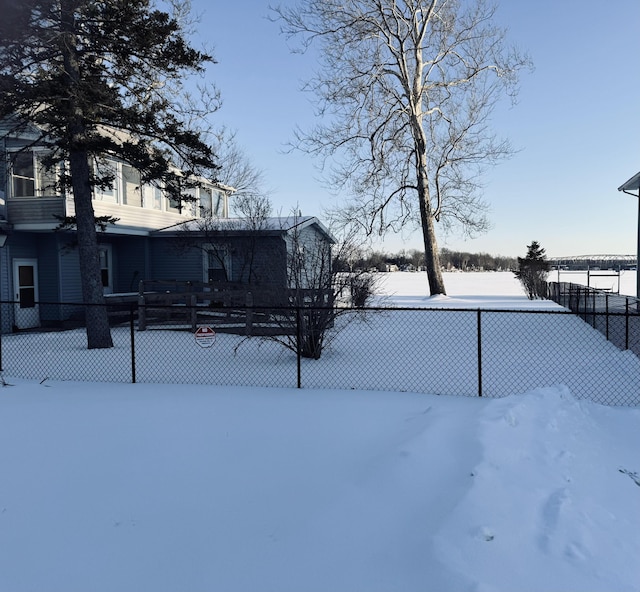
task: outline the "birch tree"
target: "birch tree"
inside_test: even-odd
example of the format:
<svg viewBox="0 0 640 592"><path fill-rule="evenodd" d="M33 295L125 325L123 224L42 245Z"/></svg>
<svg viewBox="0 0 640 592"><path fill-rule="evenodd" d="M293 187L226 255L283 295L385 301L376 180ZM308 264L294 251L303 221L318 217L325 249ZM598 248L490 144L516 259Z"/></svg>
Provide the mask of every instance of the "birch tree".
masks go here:
<svg viewBox="0 0 640 592"><path fill-rule="evenodd" d="M305 83L304 89L312 95L320 122L310 130L297 129L294 146L318 158L331 186L347 192L351 198L341 212L347 221L357 221L366 235L381 234L414 225L422 229L430 294L446 294L439 261L436 222L445 230L458 225L469 235L487 230L486 205L481 196L481 175L485 168L508 156L513 151L508 141L495 137L489 126L489 118L496 103L504 96L516 97L518 71L529 64L528 59L506 43L506 31L494 24L495 8L482 0L303 0L294 7L274 7L274 17L295 51L304 52L313 45L320 59L318 71Z"/></svg>

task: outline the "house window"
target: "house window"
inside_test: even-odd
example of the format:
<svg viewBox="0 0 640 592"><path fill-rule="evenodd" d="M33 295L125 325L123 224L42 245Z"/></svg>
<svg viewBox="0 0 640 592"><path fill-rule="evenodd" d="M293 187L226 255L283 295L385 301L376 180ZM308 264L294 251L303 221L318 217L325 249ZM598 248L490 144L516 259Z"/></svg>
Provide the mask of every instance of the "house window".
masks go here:
<svg viewBox="0 0 640 592"><path fill-rule="evenodd" d="M196 217L196 212L198 211L197 204L197 198L196 189L191 188L184 191L185 197L182 204L182 213L183 213L189 216Z"/></svg>
<svg viewBox="0 0 640 592"><path fill-rule="evenodd" d="M12 162L12 194L14 197L35 196L35 170L32 152L25 152L13 155Z"/></svg>
<svg viewBox="0 0 640 592"><path fill-rule="evenodd" d="M57 174L55 168L46 167L42 161L44 154L33 151L23 151L10 154L11 186L11 193L12 197L29 197L49 195L56 195L56 184Z"/></svg>
<svg viewBox="0 0 640 592"><path fill-rule="evenodd" d="M168 211L176 213L180 213L182 210L182 204L180 199L170 194L167 195L168 205Z"/></svg>
<svg viewBox="0 0 640 592"><path fill-rule="evenodd" d="M139 171L138 171L129 165L123 164L122 166L123 188L123 204L133 206L142 207L142 201L141 180Z"/></svg>
<svg viewBox="0 0 640 592"><path fill-rule="evenodd" d="M95 173L98 178L112 177L112 183L104 187L96 187L95 192L95 199L111 203L118 203L119 199L118 199L120 183L120 173L118 163L111 161L100 161L95 163Z"/></svg>
<svg viewBox="0 0 640 592"><path fill-rule="evenodd" d="M199 202L200 210L200 217L210 217L213 211L212 208L212 193L211 188L207 187L201 187L199 190L200 198Z"/></svg>
<svg viewBox="0 0 640 592"><path fill-rule="evenodd" d="M106 187L99 190L98 194L101 200L106 201L112 203L118 203L117 179L115 179L111 186Z"/></svg>
<svg viewBox="0 0 640 592"><path fill-rule="evenodd" d="M232 276L231 259L228 247L224 245L210 245L204 249L204 279L206 282L223 281L231 281Z"/></svg>
<svg viewBox="0 0 640 592"><path fill-rule="evenodd" d="M156 185L151 185L151 208L158 210L162 210L163 195L163 191L160 187Z"/></svg>
<svg viewBox="0 0 640 592"><path fill-rule="evenodd" d="M113 292L112 269L112 252L111 245L100 245L99 250L100 270L103 289L104 294L109 294Z"/></svg>
<svg viewBox="0 0 640 592"><path fill-rule="evenodd" d="M212 209L214 215L220 217L226 217L227 213L226 208L226 195L224 191L216 190L214 196L215 202Z"/></svg>

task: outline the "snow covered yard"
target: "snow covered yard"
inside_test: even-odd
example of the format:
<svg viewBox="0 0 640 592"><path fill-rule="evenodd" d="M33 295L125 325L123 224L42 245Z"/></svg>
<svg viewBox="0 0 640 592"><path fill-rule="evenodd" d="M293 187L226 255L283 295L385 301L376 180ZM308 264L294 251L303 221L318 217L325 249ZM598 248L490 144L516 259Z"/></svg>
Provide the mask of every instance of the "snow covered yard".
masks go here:
<svg viewBox="0 0 640 592"><path fill-rule="evenodd" d="M0 389L0 592L109 591L316 591L567 592L638 591L640 542L640 408L607 407L577 398L567 387L548 380L549 368L527 392L494 399L398 392L402 371L392 375L386 392L224 386L56 382L43 376L31 381L4 375L10 385ZM530 307L514 286L497 288L495 276L484 288L479 274L459 274L475 280L475 285L454 287L437 306L500 307ZM386 286L391 301L432 306L413 285L420 274L392 274L407 285ZM508 357L514 346L507 340L489 376L512 376L527 370L527 362ZM607 360L594 366L590 357L574 363L592 369L584 380L600 380L603 390L621 375L607 374ZM185 360L172 345L167 354L154 351L164 371L177 375ZM282 354L247 350L247 358L261 354L252 371L264 373L272 363L284 363ZM98 378L128 353L114 350L113 359L87 368ZM71 362L68 352L59 358L52 344L48 353L60 365ZM405 335L386 344L391 350L412 339ZM196 377L201 360L190 361L191 375ZM329 355L338 357L342 346L338 340ZM82 365L82 345L75 347Z"/></svg>
<svg viewBox="0 0 640 592"><path fill-rule="evenodd" d="M425 299L426 274L398 273L381 275L381 294L377 303L390 309L367 314L367 322L349 322L356 314L338 318L337 324L349 324L325 349L320 360L301 360L301 383L304 388L381 390L453 395L500 397L524 392L542 386L567 385L574 396L608 404L640 404L640 359L631 352L620 351L600 333L551 301L529 301L511 273L451 273L446 279L451 296ZM296 355L275 343L219 333L213 348L200 348L189 331L153 330L135 333L135 380L144 383L206 384L266 387L294 387L298 384ZM129 326L113 329L114 349L88 351L83 330L4 336L2 342L2 362L6 375L37 380L132 381L131 340Z"/></svg>
<svg viewBox="0 0 640 592"><path fill-rule="evenodd" d="M19 381L0 391L0 591L253 591L490 591L637 591L640 519L640 409L606 407L575 399L561 386L495 400L413 394L160 385L117 385L74 383L35 384Z"/></svg>

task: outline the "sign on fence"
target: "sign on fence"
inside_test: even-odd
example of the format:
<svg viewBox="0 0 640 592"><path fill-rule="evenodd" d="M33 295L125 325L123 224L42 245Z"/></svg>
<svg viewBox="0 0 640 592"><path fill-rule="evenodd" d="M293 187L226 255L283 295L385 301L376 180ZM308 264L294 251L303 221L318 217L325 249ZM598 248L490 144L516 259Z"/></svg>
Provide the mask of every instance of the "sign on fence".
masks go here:
<svg viewBox="0 0 640 592"><path fill-rule="evenodd" d="M196 343L203 348L207 348L211 347L214 343L216 338L216 333L211 327L207 326L201 326L196 330L194 335Z"/></svg>

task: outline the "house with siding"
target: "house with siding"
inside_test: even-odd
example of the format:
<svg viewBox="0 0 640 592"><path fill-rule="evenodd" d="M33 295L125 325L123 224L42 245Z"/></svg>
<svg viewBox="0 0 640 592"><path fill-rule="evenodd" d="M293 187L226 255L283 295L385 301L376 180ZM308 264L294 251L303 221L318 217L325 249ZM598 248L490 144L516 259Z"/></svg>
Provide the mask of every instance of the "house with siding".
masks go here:
<svg viewBox="0 0 640 592"><path fill-rule="evenodd" d="M117 219L98 233L104 294L136 293L141 281L154 279L203 282L228 281L287 287L287 260L293 234L311 243L311 237L320 237L320 244L333 239L316 218L270 219L258 227L229 218L229 200L234 188L202 179L192 191L192 201L176 203L159 186L141 183L140 174L125 162L106 159L100 165L111 167L114 179L111 187L94 189L93 204L96 217L111 217ZM82 302L78 253L74 230L60 227L60 220L75 215L73 196L57 189L56 176L64 171L64 162L50 170L43 164L48 150L33 143L40 135L39 130L22 129L18 135L7 126L0 129L0 242L5 242L0 249L0 298L3 302L0 328L5 332L47 325L61 325L78 315L77 303Z"/></svg>

